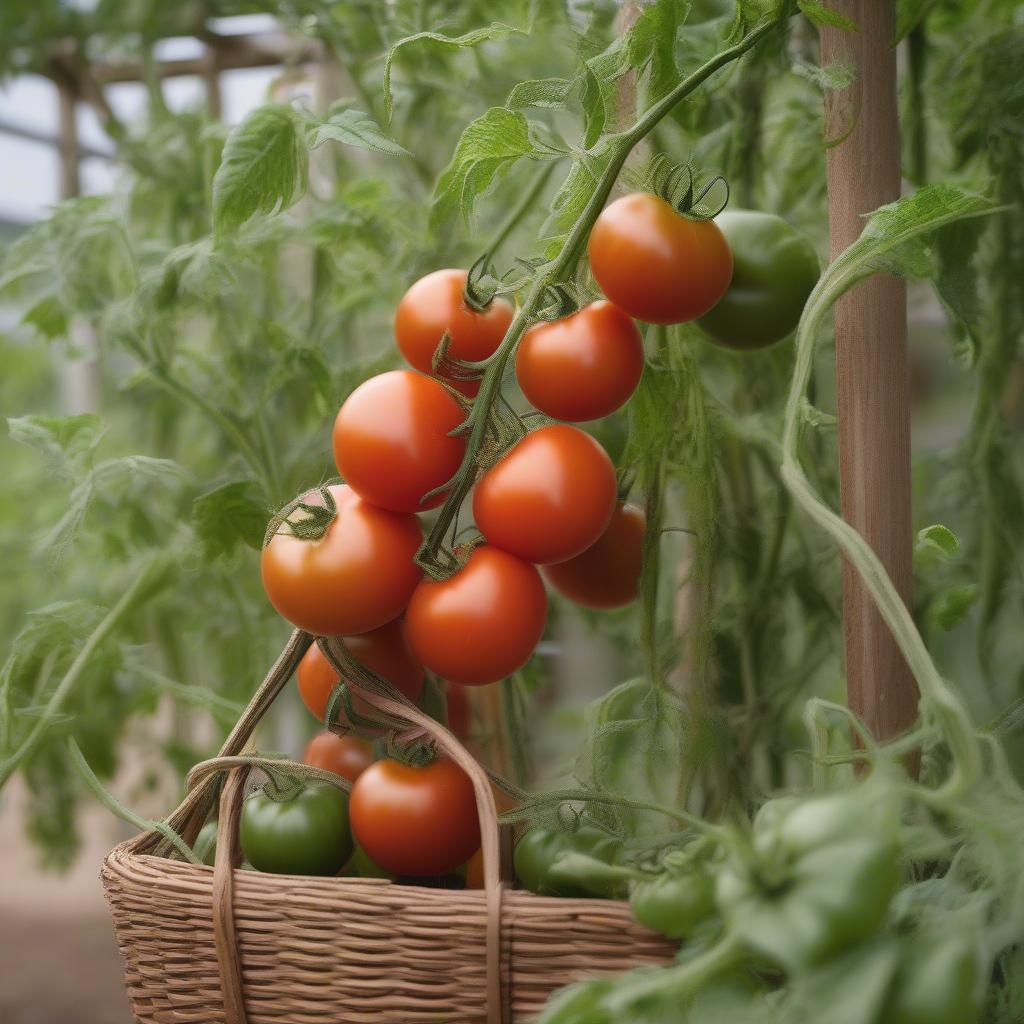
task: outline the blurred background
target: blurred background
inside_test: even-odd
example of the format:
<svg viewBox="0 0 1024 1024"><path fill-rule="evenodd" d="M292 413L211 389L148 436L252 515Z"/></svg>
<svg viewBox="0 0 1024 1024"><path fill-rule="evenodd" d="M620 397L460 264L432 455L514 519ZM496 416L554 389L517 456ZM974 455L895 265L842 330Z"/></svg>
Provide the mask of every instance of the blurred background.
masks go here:
<svg viewBox="0 0 1024 1024"><path fill-rule="evenodd" d="M4 0L0 21L0 409L9 425L0 442L0 663L0 880L0 1019L6 1024L116 1024L130 1019L97 872L107 849L136 830L104 809L68 763L64 738L73 735L105 788L143 818L161 818L178 800L185 771L218 746L288 634L266 603L258 578L258 550L269 511L333 474L328 430L339 403L361 380L399 363L390 332L394 303L416 277L442 266L469 266L537 175L536 152L502 169L466 219L451 212L436 187L468 122L511 99L517 84L569 76L577 60L598 60L646 5L606 1L503 5L497 29L473 45L403 45L392 63L393 120L384 88L385 55L398 40L428 31L454 37L494 22L493 3L348 0L234 3L229 0ZM723 777L763 793L790 777L782 752L801 745L800 707L809 693L843 699L837 560L829 545L791 525L764 438L776 435L793 352L789 344L742 359L695 334L680 334L696 372L686 401L707 411L707 434L660 456L673 462L665 522L696 532L665 534L657 615L666 656L681 677L705 676L716 696L706 712ZM1024 278L1024 245L1007 224L1007 236L964 239L990 286L982 307L953 317L928 286L911 285L916 527L942 521L961 539L958 553L921 552L915 612L946 673L956 679L976 716L1010 738L1020 728L1024 667L1019 546L1024 517L1020 485L1022 398L1020 280ZM825 253L823 92L840 83L818 73L817 34L804 21L665 121L649 148L727 175L735 203L785 215ZM899 48L907 187L948 177L1014 201L1022 152L1014 5L933 3L908 30ZM474 696L474 739L483 757L528 786L571 775L586 703L643 669L636 610L594 615L554 602L549 635L532 664L495 694ZM413 155L401 159L333 143L310 151L308 185L222 241L211 232L213 182L229 132L270 100L328 117L335 105L367 112ZM734 11L730 0L699 0L667 49L678 67L692 67L716 46ZM508 235L500 263L544 251L536 241L558 231L547 210L567 163ZM581 132L576 110L522 100L534 130L558 161L570 156ZM260 737L261 748L298 754L315 725L290 692ZM650 57L606 95L608 130L650 91ZM834 438L828 428L813 442L818 486L835 501ZM769 601L747 578L783 526ZM618 415L594 428L613 456L623 451L631 425ZM815 403L832 409L830 346L820 346ZM744 708L758 722L739 756L729 728ZM960 84L956 98L935 102L950 75ZM28 741L32 755L5 771Z"/></svg>

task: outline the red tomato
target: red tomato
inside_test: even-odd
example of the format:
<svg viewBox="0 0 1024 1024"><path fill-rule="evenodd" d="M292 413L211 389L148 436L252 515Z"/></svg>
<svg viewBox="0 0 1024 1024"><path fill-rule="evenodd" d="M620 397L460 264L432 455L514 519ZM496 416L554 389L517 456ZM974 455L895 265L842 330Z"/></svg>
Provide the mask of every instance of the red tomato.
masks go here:
<svg viewBox="0 0 1024 1024"><path fill-rule="evenodd" d="M378 628L401 614L422 574L413 560L423 536L419 523L414 515L389 512L362 501L348 486L336 485L329 487L337 506L337 517L320 540L307 540L279 531L261 553L261 570L264 586L272 604L282 616L301 629L319 635L352 635ZM307 496L308 504L320 503L315 490Z"/></svg>
<svg viewBox="0 0 1024 1024"><path fill-rule="evenodd" d="M353 836L372 861L385 870L401 876L432 877L452 871L471 857L480 845L480 832L474 790L469 777L452 761L438 760L423 768L412 767L386 758L375 763L363 772L353 786L349 802L349 812Z"/></svg>
<svg viewBox="0 0 1024 1024"><path fill-rule="evenodd" d="M555 590L579 604L598 609L618 607L629 603L637 598L642 564L642 553L646 524L645 514L640 508L628 504L617 506L608 527L596 543L579 555L565 562L544 567L544 575Z"/></svg>
<svg viewBox="0 0 1024 1024"><path fill-rule="evenodd" d="M448 727L455 736L461 739L466 738L470 733L472 713L470 698L467 689L463 686L456 683L448 682L446 686L447 716Z"/></svg>
<svg viewBox="0 0 1024 1024"><path fill-rule="evenodd" d="M561 320L536 325L526 332L517 351L516 366L517 378L524 395L537 409L556 419L575 421L594 420L608 415L623 405L634 392L644 369L644 351L640 333L632 319L612 303L602 299Z"/></svg>
<svg viewBox="0 0 1024 1024"><path fill-rule="evenodd" d="M485 546L474 549L465 566L454 576L442 582L424 580L416 589L406 613L406 631L410 646L426 667L448 680L465 685L481 685L501 680L524 665L544 632L548 600L537 568L497 548Z"/></svg>
<svg viewBox="0 0 1024 1024"><path fill-rule="evenodd" d="M474 492L473 511L477 526L490 544L537 564L557 563L574 557L595 543L607 527L616 504L616 472L604 449L591 436L572 426L552 425L539 428L520 441L479 480Z"/></svg>
<svg viewBox="0 0 1024 1024"><path fill-rule="evenodd" d="M445 268L426 275L411 286L398 304L394 328L398 347L410 365L426 374L433 374L432 359L444 333L450 336L449 354L451 358L472 362L480 361L492 355L502 340L513 317L513 308L502 298L495 298L484 312L475 312L463 302L463 291L467 277L467 271ZM475 396L479 388L478 382L456 380L446 377L449 383L468 396Z"/></svg>
<svg viewBox="0 0 1024 1024"><path fill-rule="evenodd" d="M465 880L467 889L480 889L484 888L483 863L482 851L481 847L469 860L466 864L466 875Z"/></svg>
<svg viewBox="0 0 1024 1024"><path fill-rule="evenodd" d="M352 392L339 411L333 429L333 451L340 476L367 502L397 512L418 512L440 505L446 496L443 492L424 500L424 495L451 479L460 465L466 447L462 439L448 434L466 418L457 401L436 380L408 371L391 371L369 379Z"/></svg>
<svg viewBox="0 0 1024 1024"><path fill-rule="evenodd" d="M323 731L312 737L303 753L303 763L329 771L355 782L359 775L375 761L371 745L363 740L351 735L340 736L328 731Z"/></svg>
<svg viewBox="0 0 1024 1024"><path fill-rule="evenodd" d="M726 292L732 276L733 257L723 234L713 221L691 220L679 214L669 203L651 193L635 193L620 198L607 207L598 218L590 234L589 256L592 273L606 296L633 317L654 324L674 324L692 320L708 312Z"/></svg>
<svg viewBox="0 0 1024 1024"><path fill-rule="evenodd" d="M416 702L421 696L424 683L424 670L411 651L406 640L401 619L397 619L365 634L343 638L345 645L353 657L374 673L392 684L410 700ZM324 720L330 693L339 681L339 676L318 646L313 644L302 658L297 673L299 691L305 705L320 721ZM373 715L373 711L366 706L364 701L356 700L356 707L362 713ZM339 707L339 719L344 719L344 707Z"/></svg>

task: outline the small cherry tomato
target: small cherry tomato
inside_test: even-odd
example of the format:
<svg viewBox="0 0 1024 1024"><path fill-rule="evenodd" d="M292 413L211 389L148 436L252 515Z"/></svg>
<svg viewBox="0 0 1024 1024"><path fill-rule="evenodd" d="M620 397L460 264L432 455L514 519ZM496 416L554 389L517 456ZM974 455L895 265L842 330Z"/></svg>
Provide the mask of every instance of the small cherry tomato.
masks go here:
<svg viewBox="0 0 1024 1024"><path fill-rule="evenodd" d="M527 662L546 627L547 597L537 568L500 549L484 546L473 551L464 567L452 577L442 582L424 580L413 595L406 614L406 632L413 651L427 667L446 680L465 685L482 685L503 679Z"/></svg>
<svg viewBox="0 0 1024 1024"><path fill-rule="evenodd" d="M521 440L479 480L474 492L473 511L477 526L489 543L537 565L555 563L574 557L596 542L608 525L616 504L616 476L613 464L599 443L585 432L566 424L541 427Z"/></svg>
<svg viewBox="0 0 1024 1024"><path fill-rule="evenodd" d="M447 682L446 687L447 715L447 722L449 730L458 738L465 739L470 733L472 712L469 694L465 687L456 683Z"/></svg>
<svg viewBox="0 0 1024 1024"><path fill-rule="evenodd" d="M608 527L596 543L576 557L555 565L545 566L543 570L545 577L555 590L579 604L600 609L619 607L635 600L638 594L646 520L644 512L633 504L617 505Z"/></svg>
<svg viewBox="0 0 1024 1024"><path fill-rule="evenodd" d="M424 682L424 669L409 648L401 619L397 619L377 629L364 634L344 638L344 644L354 658L375 674L393 685L411 701L417 702L422 694ZM317 645L312 645L300 661L297 673L299 691L305 705L320 721L324 721L328 701L332 691L339 681L339 676ZM354 703L358 711L371 716L375 713L358 697ZM344 707L339 707L339 721L344 722Z"/></svg>
<svg viewBox="0 0 1024 1024"><path fill-rule="evenodd" d="M672 324L693 320L708 312L725 293L732 276L733 259L723 233L713 221L689 219L679 214L667 201L649 193L634 193L616 200L600 214L591 232L588 251L592 273L606 296L632 317L649 323Z"/></svg>
<svg viewBox="0 0 1024 1024"><path fill-rule="evenodd" d="M391 371L371 378L353 391L339 410L333 429L333 451L338 471L353 490L372 505L398 512L418 512L441 505L446 495L442 492L425 499L424 495L452 479L466 451L463 439L449 435L466 417L458 402L438 381L410 371Z"/></svg>
<svg viewBox="0 0 1024 1024"><path fill-rule="evenodd" d="M758 211L728 210L714 220L723 233L734 257L733 279L723 297L698 323L713 339L726 346L746 350L768 346L789 335L797 326L805 303L820 274L817 253L809 241L780 217Z"/></svg>
<svg viewBox="0 0 1024 1024"><path fill-rule="evenodd" d="M524 395L537 409L554 418L575 422L593 420L609 415L624 404L637 388L644 366L644 350L640 332L631 318L612 303L602 300L591 304L564 319L536 325L526 332L517 351L516 366L517 378Z"/></svg>
<svg viewBox="0 0 1024 1024"><path fill-rule="evenodd" d="M426 275L411 286L398 304L394 328L398 347L410 365L425 374L433 374L432 359L444 333L450 337L448 353L451 358L471 362L481 361L493 354L502 340L513 317L513 308L504 300L496 297L483 312L477 312L466 305L462 296L468 273L458 269L443 269ZM470 397L477 394L479 382L446 378L451 385Z"/></svg>
<svg viewBox="0 0 1024 1024"><path fill-rule="evenodd" d="M353 785L349 806L353 836L374 864L396 875L418 877L432 877L450 872L468 860L480 846L480 832L473 784L464 771L451 761L439 759L424 767L413 767L385 758L370 766Z"/></svg>
<svg viewBox="0 0 1024 1024"><path fill-rule="evenodd" d="M337 516L319 540L305 540L281 530L271 538L261 555L261 574L267 594L276 611L299 628L318 635L352 635L375 629L400 616L422 574L413 560L423 535L415 515L391 512L363 502L348 486L334 485L329 488L337 507ZM306 496L309 504L321 503L315 490Z"/></svg>
<svg viewBox="0 0 1024 1024"><path fill-rule="evenodd" d="M354 782L364 770L375 761L371 745L362 739L350 735L340 736L328 731L323 731L312 737L306 747L303 756L303 763L335 773Z"/></svg>

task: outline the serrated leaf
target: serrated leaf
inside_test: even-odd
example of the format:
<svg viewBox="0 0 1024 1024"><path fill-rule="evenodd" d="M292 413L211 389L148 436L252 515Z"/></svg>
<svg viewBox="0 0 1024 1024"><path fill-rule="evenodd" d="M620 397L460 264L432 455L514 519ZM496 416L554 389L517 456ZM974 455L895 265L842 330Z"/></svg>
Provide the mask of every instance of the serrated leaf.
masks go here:
<svg viewBox="0 0 1024 1024"><path fill-rule="evenodd" d="M256 550L260 550L270 514L255 485L249 479L226 483L196 498L192 507L192 517L196 532L208 556L212 557L233 552L240 542Z"/></svg>
<svg viewBox="0 0 1024 1024"><path fill-rule="evenodd" d="M626 58L629 65L647 74L649 100L657 100L666 94L680 80L675 58L675 42L679 26L685 21L691 5L689 0L660 0L649 7L645 8L626 37Z"/></svg>
<svg viewBox="0 0 1024 1024"><path fill-rule="evenodd" d="M307 144L311 150L327 142L331 141L393 156L408 156L409 152L384 133L374 118L360 110L332 107L325 121L308 129L307 134Z"/></svg>
<svg viewBox="0 0 1024 1024"><path fill-rule="evenodd" d="M532 107L557 109L563 107L572 87L572 81L563 78L532 79L518 83L509 94L504 105L508 110L518 110Z"/></svg>
<svg viewBox="0 0 1024 1024"><path fill-rule="evenodd" d="M807 18L820 27L831 27L850 32L858 31L857 24L844 15L831 9L818 0L799 0L798 5L801 11Z"/></svg>
<svg viewBox="0 0 1024 1024"><path fill-rule="evenodd" d="M83 414L67 417L27 416L7 419L8 432L11 439L41 452L52 464L65 473L70 473L74 467L89 456L95 449L102 437L104 431L103 420L97 414Z"/></svg>
<svg viewBox="0 0 1024 1024"><path fill-rule="evenodd" d="M442 224L460 210L467 223L471 221L476 200L501 175L505 173L521 158L538 152L530 137L528 121L523 114L500 107L492 107L480 117L470 123L462 133L451 162L443 173L437 185L431 219L435 226Z"/></svg>
<svg viewBox="0 0 1024 1024"><path fill-rule="evenodd" d="M216 236L221 237L234 232L254 215L271 213L288 207L304 193L307 184L308 156L300 116L294 108L283 104L267 104L255 110L230 132L224 145L221 161L213 180L213 223Z"/></svg>
<svg viewBox="0 0 1024 1024"><path fill-rule="evenodd" d="M388 52L385 62L383 84L385 123L390 123L393 109L393 100L391 81L393 63L399 51L415 43L427 42L447 48L457 49L471 47L483 42L502 39L512 35L529 35L530 28L521 29L496 21L490 25L453 37L430 31L420 32L402 39L395 43Z"/></svg>

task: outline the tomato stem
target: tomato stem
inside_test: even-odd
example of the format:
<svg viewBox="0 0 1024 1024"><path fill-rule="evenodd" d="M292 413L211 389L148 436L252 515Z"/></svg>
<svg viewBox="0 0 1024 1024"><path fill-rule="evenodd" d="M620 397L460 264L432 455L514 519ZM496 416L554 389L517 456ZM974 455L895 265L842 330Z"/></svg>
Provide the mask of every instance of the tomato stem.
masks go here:
<svg viewBox="0 0 1024 1024"><path fill-rule="evenodd" d="M424 541L417 555L417 563L432 575L438 572L440 554L449 526L474 485L494 405L508 364L526 330L535 320L549 289L562 285L573 276L587 238L606 202L630 153L679 102L698 88L717 71L743 56L793 14L786 9L748 33L735 44L712 57L642 114L630 128L606 141L607 162L584 209L570 231L558 255L537 270L522 304L516 313L499 347L487 361L479 392L466 422L469 434L465 455L451 482L451 490L428 537ZM458 564L446 559L445 563L455 570Z"/></svg>

